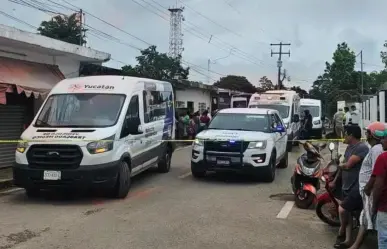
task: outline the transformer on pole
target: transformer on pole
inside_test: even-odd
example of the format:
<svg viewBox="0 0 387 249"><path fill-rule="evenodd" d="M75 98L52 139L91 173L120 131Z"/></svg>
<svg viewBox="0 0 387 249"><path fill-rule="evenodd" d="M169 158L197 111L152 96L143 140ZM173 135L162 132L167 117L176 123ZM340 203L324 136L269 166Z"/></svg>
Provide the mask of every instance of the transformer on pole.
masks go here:
<svg viewBox="0 0 387 249"><path fill-rule="evenodd" d="M168 54L170 57L177 58L181 56L183 49L184 51L183 44L182 23L184 20L182 13L184 9L183 7L180 8L176 6L176 8L172 8L168 9L170 12L170 27L169 48L169 52Z"/></svg>

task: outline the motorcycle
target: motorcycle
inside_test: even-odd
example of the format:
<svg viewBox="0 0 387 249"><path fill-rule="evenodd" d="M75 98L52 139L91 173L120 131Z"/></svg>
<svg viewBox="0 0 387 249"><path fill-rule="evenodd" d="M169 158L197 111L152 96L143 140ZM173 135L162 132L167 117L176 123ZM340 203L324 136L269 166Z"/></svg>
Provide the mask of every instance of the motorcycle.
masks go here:
<svg viewBox="0 0 387 249"><path fill-rule="evenodd" d="M317 198L316 213L319 218L324 222L332 226L336 227L340 227L339 211L338 213L339 204L335 197L335 189L329 188L329 183L334 179L336 175L339 171L339 162L341 155L333 156L333 152L336 148L335 143L331 142L328 147L331 153L331 160L328 164L323 170L321 178L322 181L325 182L325 186L326 192L320 194ZM353 223L353 229L355 229L360 225L359 219L361 211L362 210L358 210L352 213ZM327 215L322 211L327 209ZM335 188L340 187L339 185Z"/></svg>
<svg viewBox="0 0 387 249"><path fill-rule="evenodd" d="M300 142L306 152L297 159L297 163L292 177L291 178L292 189L295 196L295 202L296 206L302 209L308 209L313 203L316 199L316 194L320 187L321 167L321 162L323 158L319 152L326 147L326 143L318 146L314 145L310 142L306 141L305 143Z"/></svg>

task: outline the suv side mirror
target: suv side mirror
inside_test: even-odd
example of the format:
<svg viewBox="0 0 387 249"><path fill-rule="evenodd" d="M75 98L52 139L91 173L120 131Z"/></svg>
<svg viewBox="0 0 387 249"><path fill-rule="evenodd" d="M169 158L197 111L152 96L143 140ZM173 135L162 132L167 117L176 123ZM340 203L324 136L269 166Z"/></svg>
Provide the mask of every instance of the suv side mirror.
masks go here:
<svg viewBox="0 0 387 249"><path fill-rule="evenodd" d="M127 118L125 123L125 127L127 130L129 134L136 135L141 134L144 132L138 128L140 128L140 126L141 122L139 117L131 117Z"/></svg>
<svg viewBox="0 0 387 249"><path fill-rule="evenodd" d="M300 120L300 118L298 114L294 114L292 118L292 122L298 123Z"/></svg>

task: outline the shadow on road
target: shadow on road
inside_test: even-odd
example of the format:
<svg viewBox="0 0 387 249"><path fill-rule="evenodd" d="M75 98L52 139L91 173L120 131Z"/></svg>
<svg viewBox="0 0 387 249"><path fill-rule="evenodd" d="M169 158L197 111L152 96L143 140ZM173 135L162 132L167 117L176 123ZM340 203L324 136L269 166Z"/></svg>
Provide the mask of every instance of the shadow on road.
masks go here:
<svg viewBox="0 0 387 249"><path fill-rule="evenodd" d="M32 197L28 197L23 190L13 195L9 195L8 202L9 202L15 205L42 204L48 204L61 206L72 205L70 206L79 205L95 205L104 202L104 203L118 201L117 199L111 198L108 197L108 192L103 190L94 190L84 191L80 192L75 190L43 190L36 196ZM157 171L157 169L152 168L136 176L132 180L132 185L129 193L126 198L130 198L133 193L138 189L148 183L151 183L157 175L161 175Z"/></svg>

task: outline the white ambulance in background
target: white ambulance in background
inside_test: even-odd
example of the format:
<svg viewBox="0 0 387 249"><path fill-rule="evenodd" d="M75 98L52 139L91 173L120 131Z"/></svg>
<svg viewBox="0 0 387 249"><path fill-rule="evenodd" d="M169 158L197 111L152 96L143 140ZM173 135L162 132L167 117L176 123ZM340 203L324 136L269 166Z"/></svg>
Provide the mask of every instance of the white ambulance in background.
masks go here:
<svg viewBox="0 0 387 249"><path fill-rule="evenodd" d="M74 189L78 191L94 188L102 188L114 197L123 198L128 194L132 177L154 166L158 167L159 172L165 173L170 170L171 159L174 148L173 140L175 127L174 96L172 86L169 82L158 81L149 79L123 76L92 76L78 78L66 79L58 83L51 91L31 124L21 135L21 141L17 146L13 171L15 185L26 189L27 196L35 195L42 189L54 189L61 188Z"/></svg>
<svg viewBox="0 0 387 249"><path fill-rule="evenodd" d="M287 148L289 152L292 150L293 144L293 139L296 138L300 129L300 98L298 94L294 91L280 90L273 90L262 93L257 93L253 94L250 100L248 108L258 108L273 109L278 111L285 125L287 130L288 140L288 144Z"/></svg>
<svg viewBox="0 0 387 249"><path fill-rule="evenodd" d="M322 138L323 125L322 118L322 105L321 100L315 99L301 99L300 102L300 107L301 116L305 115L303 114L304 110L309 110L309 111L313 118L313 124L311 136L319 139Z"/></svg>

